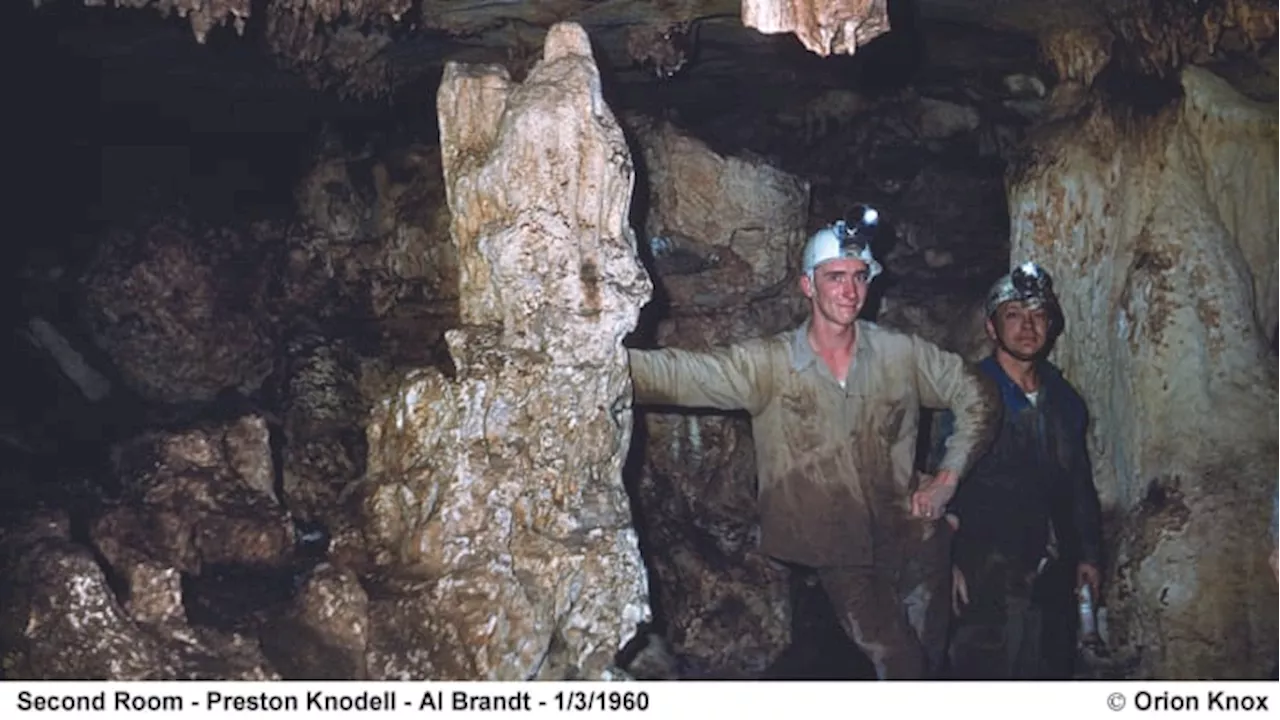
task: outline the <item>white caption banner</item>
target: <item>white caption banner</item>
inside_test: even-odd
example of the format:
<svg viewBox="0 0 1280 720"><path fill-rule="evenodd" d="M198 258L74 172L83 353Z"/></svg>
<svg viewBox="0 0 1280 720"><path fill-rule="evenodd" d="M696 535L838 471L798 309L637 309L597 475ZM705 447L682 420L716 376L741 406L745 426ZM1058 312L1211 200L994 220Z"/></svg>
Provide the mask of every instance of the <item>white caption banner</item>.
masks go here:
<svg viewBox="0 0 1280 720"><path fill-rule="evenodd" d="M769 717L790 720L934 716L939 712L954 718L1045 720L1052 718L1106 718L1124 715L1273 715L1277 682L1066 682L1062 683L894 682L618 682L6 682L0 684L0 710L5 718L57 716L83 718L163 717L194 718L237 716L352 718L419 718L432 715L549 717L571 715L604 715L709 720L749 717Z"/></svg>

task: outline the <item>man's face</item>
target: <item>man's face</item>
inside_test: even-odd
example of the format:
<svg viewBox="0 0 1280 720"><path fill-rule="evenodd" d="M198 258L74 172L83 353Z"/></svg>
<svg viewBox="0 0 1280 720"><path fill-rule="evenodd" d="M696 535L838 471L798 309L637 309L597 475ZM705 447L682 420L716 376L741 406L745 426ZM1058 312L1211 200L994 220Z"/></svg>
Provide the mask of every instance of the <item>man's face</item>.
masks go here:
<svg viewBox="0 0 1280 720"><path fill-rule="evenodd" d="M868 266L863 261L851 258L827 261L814 270L814 279L811 283L806 275L801 278L802 291L810 300L813 313L837 325L852 325L861 311L865 302L869 280Z"/></svg>
<svg viewBox="0 0 1280 720"><path fill-rule="evenodd" d="M989 337L997 343L1002 350L1019 360L1028 361L1038 356L1045 347L1048 337L1050 318L1048 310L1042 306L1031 308L1021 301L1009 301L1000 305L986 326Z"/></svg>

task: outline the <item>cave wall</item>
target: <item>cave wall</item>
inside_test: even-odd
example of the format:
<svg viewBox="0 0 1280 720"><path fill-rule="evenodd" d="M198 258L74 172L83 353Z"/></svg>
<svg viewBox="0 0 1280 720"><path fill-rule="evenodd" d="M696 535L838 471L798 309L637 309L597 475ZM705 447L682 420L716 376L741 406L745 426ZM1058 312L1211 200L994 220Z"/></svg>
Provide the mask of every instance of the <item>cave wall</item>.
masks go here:
<svg viewBox="0 0 1280 720"><path fill-rule="evenodd" d="M1276 362L1272 346L1276 326L1277 148L1276 104L1249 101L1207 70L1191 67L1181 73L1181 94L1157 112L1145 113L1095 98L1079 115L1044 127L1030 141L1027 160L1009 175L1013 259L1043 262L1058 283L1067 325L1054 357L1087 400L1092 416L1090 439L1097 485L1115 537L1105 593L1112 642L1126 654L1136 676L1165 679L1252 679L1275 665L1276 590L1265 561L1269 546L1267 527L1277 467Z"/></svg>

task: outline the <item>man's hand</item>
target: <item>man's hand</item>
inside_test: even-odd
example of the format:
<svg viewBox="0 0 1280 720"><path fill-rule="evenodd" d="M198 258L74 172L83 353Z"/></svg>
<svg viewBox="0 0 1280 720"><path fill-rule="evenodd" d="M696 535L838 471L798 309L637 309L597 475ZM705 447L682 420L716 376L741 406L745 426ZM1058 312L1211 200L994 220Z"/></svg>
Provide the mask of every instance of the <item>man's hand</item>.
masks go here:
<svg viewBox="0 0 1280 720"><path fill-rule="evenodd" d="M954 472L947 470L942 470L930 479L926 476L922 476L922 482L919 489L912 495L912 514L916 517L932 520L940 519L948 503L954 496L958 482L958 477Z"/></svg>
<svg viewBox="0 0 1280 720"><path fill-rule="evenodd" d="M964 574L958 567L953 565L952 570L953 579L952 590L952 608L953 612L956 616L960 615L962 606L968 604L969 600L967 589L967 585Z"/></svg>
<svg viewBox="0 0 1280 720"><path fill-rule="evenodd" d="M1097 567L1090 563L1079 563L1077 567L1077 572L1076 587L1077 591L1086 584L1090 585L1095 604L1100 597L1099 593L1100 583L1100 573Z"/></svg>

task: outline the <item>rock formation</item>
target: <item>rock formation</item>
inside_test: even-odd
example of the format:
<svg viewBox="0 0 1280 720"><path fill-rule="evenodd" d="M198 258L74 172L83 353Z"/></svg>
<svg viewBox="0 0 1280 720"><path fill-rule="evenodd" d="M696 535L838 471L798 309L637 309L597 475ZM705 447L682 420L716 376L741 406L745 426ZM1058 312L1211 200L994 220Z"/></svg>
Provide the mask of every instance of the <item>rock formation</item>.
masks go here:
<svg viewBox="0 0 1280 720"><path fill-rule="evenodd" d="M886 0L742 0L742 21L745 26L755 28L764 33L793 32L806 48L822 57L835 53L853 55L858 48L890 29Z"/></svg>
<svg viewBox="0 0 1280 720"><path fill-rule="evenodd" d="M132 390L149 400L168 403L212 401L222 390L255 391L270 373L277 335L267 289L280 260L279 245L251 228L213 227L173 213L113 229L102 241L84 279L84 303L86 319L97 344L118 364Z"/></svg>
<svg viewBox="0 0 1280 720"><path fill-rule="evenodd" d="M119 446L116 457L120 475L127 480L123 502L101 513L90 526L90 538L105 564L84 544L72 540L71 517L60 511L39 512L0 534L0 556L5 582L0 591L0 647L5 648L3 672L6 678L83 680L266 679L279 678L240 621L258 608L224 602L199 626L188 620L201 614L199 605L191 602L183 579L217 586L220 568L257 571L283 568L292 560L293 536L285 511L272 494L270 452L262 419L246 418L229 425L194 428L182 433L145 435Z"/></svg>
<svg viewBox="0 0 1280 720"><path fill-rule="evenodd" d="M138 566L153 565L164 571L181 572L198 576L207 568L227 565L269 567L283 565L292 552L294 542L292 525L273 489L273 469L267 428L261 418L244 417L231 425L143 435L121 444L115 452L118 475L125 483L121 504L96 518L91 532L96 546L114 570L129 578ZM142 592L130 591L133 599L142 599Z"/></svg>
<svg viewBox="0 0 1280 720"><path fill-rule="evenodd" d="M652 286L637 260L634 234L626 222L634 172L621 130L600 95L600 82L586 35L578 25L564 24L550 31L542 59L521 86L511 82L502 68L449 64L439 92L442 150L454 239L458 251L461 327L446 334L455 376L434 369L411 372L374 410L369 429L369 483L364 491L365 532L377 560L401 585L397 600L372 600L373 642L392 633L401 637L399 652L384 644L368 656L370 676L498 679L604 677L624 644L650 615L646 579L620 470L630 440L629 379L621 339L633 329Z"/></svg>
<svg viewBox="0 0 1280 720"><path fill-rule="evenodd" d="M1046 128L1031 142L1031 158L1010 179L1013 258L1042 261L1055 277L1064 303L1067 330L1055 354L1068 377L1080 388L1092 411L1091 442L1097 485L1118 534L1107 594L1111 635L1143 678L1257 678L1276 662L1276 592L1265 566L1266 529L1277 464L1276 359L1268 350L1276 334L1277 136L1275 106L1250 102L1208 71L1190 67L1181 74L1181 93L1156 114L1127 111L1116 102L1090 104L1080 116Z"/></svg>

